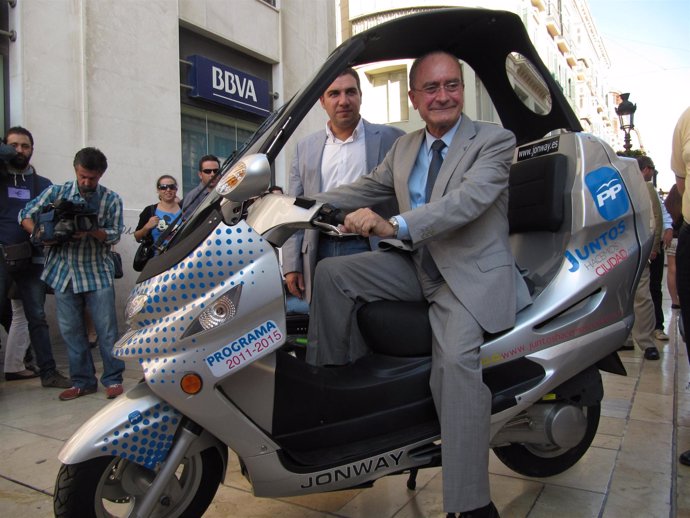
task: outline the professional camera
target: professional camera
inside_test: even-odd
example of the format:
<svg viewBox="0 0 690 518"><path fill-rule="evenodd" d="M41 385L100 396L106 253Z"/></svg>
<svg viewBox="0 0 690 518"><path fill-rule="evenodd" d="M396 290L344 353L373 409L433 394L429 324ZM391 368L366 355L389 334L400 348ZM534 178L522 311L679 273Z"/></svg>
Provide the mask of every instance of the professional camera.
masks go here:
<svg viewBox="0 0 690 518"><path fill-rule="evenodd" d="M35 226L33 239L39 243L48 244L56 242L63 243L70 240L75 232L87 232L98 228L97 213L84 202L74 202L63 199L58 199L44 210L39 216L37 225Z"/></svg>
<svg viewBox="0 0 690 518"><path fill-rule="evenodd" d="M11 146L7 144L2 140L0 138L0 161L4 164L11 162L13 158L17 155L17 151Z"/></svg>
<svg viewBox="0 0 690 518"><path fill-rule="evenodd" d="M75 232L85 232L97 229L97 213L91 209L86 203L80 202L76 203L65 199L58 199L53 205L57 215L57 220L54 230L54 237L59 242L63 242L69 240Z"/></svg>

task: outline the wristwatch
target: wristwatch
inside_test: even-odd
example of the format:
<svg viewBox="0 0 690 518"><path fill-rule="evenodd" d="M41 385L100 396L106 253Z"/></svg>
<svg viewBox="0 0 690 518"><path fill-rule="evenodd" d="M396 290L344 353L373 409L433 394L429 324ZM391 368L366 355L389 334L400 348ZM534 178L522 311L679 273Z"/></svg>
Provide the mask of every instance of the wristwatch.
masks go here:
<svg viewBox="0 0 690 518"><path fill-rule="evenodd" d="M391 217L388 221L392 226L394 230L394 236L392 237L396 238L398 237L399 229L399 225L398 221L395 217Z"/></svg>

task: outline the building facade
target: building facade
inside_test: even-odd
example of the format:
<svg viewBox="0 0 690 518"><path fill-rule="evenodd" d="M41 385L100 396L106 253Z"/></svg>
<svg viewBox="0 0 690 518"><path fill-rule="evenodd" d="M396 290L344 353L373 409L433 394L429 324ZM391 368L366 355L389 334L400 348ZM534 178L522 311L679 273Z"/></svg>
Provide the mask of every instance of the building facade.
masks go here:
<svg viewBox="0 0 690 518"><path fill-rule="evenodd" d="M361 31L398 16L440 7L478 7L511 11L520 16L537 51L580 119L584 130L602 138L616 147L621 138L615 114L616 98L607 88L607 74L611 64L608 55L585 0L492 0L481 2L450 0L439 2L431 0L336 0L337 32L339 42ZM406 100L408 62L396 62L377 67L362 67L368 80L363 86L364 94L362 110L366 117L377 122L390 123L407 130L419 127L421 122ZM542 112L549 109L548 92L519 56L511 56L506 65L516 93L533 111ZM499 122L487 93L471 70L465 69L465 112L474 119Z"/></svg>
<svg viewBox="0 0 690 518"><path fill-rule="evenodd" d="M14 31L14 39L0 36L0 54L4 100L0 114L4 130L16 124L28 128L36 138L33 162L39 172L57 184L74 178L72 162L76 150L90 145L100 148L106 155L110 165L101 182L121 195L124 201L125 233L116 248L124 257L125 278L117 281L118 305L122 307L136 278L129 266L137 245L131 235L143 207L157 201L156 180L162 174L173 175L181 186L180 198L197 184L197 160L207 152L224 159L240 148L267 115L295 93L320 66L335 45L334 3L305 0L17 0L0 4L0 30ZM285 184L284 163L276 169L276 183Z"/></svg>

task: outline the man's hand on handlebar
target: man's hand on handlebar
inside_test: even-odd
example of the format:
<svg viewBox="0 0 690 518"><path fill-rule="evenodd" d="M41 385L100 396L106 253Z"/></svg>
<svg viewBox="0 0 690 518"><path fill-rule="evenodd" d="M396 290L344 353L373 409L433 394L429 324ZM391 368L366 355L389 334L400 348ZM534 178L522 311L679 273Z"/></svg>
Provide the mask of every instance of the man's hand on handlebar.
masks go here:
<svg viewBox="0 0 690 518"><path fill-rule="evenodd" d="M303 274L300 272L289 272L284 275L285 279L286 286L289 292L296 297L303 300L305 288Z"/></svg>
<svg viewBox="0 0 690 518"><path fill-rule="evenodd" d="M350 232L359 234L365 237L376 236L383 238L395 237L395 230L391 224L387 220L368 208L362 208L350 213L345 217L345 221L343 225L345 232Z"/></svg>

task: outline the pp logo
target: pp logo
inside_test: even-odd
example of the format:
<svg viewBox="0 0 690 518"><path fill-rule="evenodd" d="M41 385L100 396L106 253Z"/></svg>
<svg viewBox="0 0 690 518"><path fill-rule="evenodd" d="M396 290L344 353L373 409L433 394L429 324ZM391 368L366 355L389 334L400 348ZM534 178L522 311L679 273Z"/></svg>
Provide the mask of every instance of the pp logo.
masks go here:
<svg viewBox="0 0 690 518"><path fill-rule="evenodd" d="M602 167L591 172L585 177L585 181L593 198L595 204L601 216L608 221L614 220L625 214L628 210L629 206L629 200L621 178L617 171L609 167Z"/></svg>

